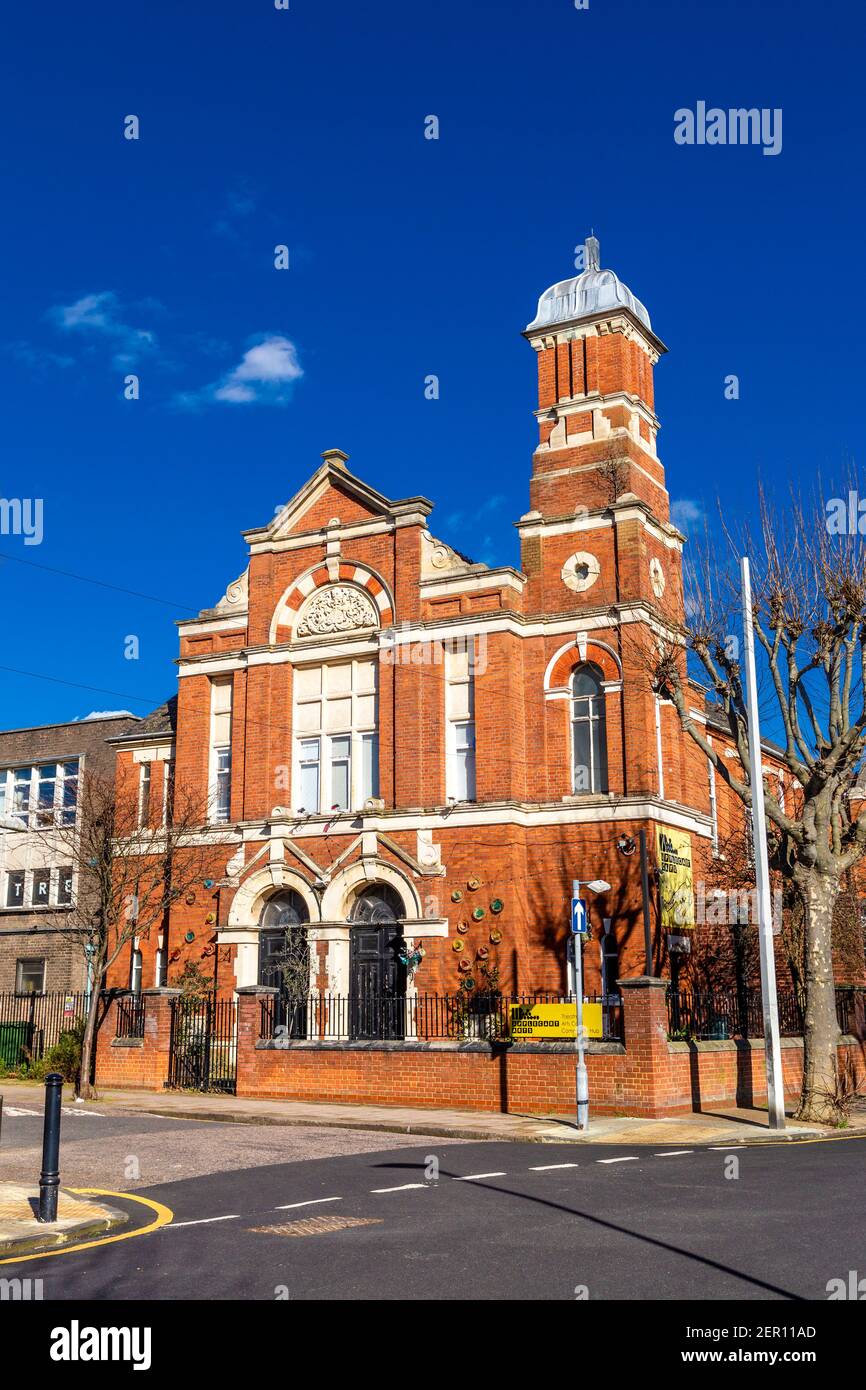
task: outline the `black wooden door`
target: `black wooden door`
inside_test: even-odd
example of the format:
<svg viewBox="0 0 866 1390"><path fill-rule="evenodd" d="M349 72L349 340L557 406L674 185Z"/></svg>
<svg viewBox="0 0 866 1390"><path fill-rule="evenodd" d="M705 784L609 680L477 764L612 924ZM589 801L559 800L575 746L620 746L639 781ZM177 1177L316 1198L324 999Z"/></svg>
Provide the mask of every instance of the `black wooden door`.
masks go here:
<svg viewBox="0 0 866 1390"><path fill-rule="evenodd" d="M280 992L274 999L274 1025L286 1029L285 1036L293 1038L305 1038L307 1034L307 1020L308 1000L306 992L303 997L292 995L286 986L285 975L287 959L303 959L306 955L306 935L299 939L296 934L304 929L299 927L263 929L260 933L259 962L259 984L277 988ZM304 974L297 970L293 973Z"/></svg>
<svg viewBox="0 0 866 1390"><path fill-rule="evenodd" d="M403 940L399 925L393 922L385 924L364 923L352 927L350 959L351 972L351 1036L360 1039L399 1039L405 1036L405 1008L406 970L397 957Z"/></svg>

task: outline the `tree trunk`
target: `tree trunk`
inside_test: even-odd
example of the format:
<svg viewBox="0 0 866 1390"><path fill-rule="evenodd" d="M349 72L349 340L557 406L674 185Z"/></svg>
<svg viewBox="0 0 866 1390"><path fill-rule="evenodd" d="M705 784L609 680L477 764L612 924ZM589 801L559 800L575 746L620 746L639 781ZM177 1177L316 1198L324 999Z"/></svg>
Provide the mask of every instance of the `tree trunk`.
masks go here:
<svg viewBox="0 0 866 1390"><path fill-rule="evenodd" d="M95 1089L91 1081L93 1070L93 1061L102 977L100 976L93 984L88 1014L82 1043L81 1062L77 1093L79 1097L86 1100L94 1097Z"/></svg>
<svg viewBox="0 0 866 1390"><path fill-rule="evenodd" d="M813 868L800 885L804 906L806 1001L804 1021L804 1068L802 1092L796 1118L820 1123L836 1123L840 1117L837 1043L839 1030L836 1012L832 954L832 927L834 908L840 885L837 879L823 875Z"/></svg>

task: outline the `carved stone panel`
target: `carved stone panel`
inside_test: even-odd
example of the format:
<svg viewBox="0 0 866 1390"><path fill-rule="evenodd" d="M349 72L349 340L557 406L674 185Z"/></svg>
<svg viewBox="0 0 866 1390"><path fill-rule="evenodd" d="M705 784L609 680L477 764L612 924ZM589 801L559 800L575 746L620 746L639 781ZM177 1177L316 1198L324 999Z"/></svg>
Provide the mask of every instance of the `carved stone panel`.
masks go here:
<svg viewBox="0 0 866 1390"><path fill-rule="evenodd" d="M361 589L343 585L330 585L313 594L302 609L296 629L296 636L317 636L341 633L378 626L378 613L372 601Z"/></svg>

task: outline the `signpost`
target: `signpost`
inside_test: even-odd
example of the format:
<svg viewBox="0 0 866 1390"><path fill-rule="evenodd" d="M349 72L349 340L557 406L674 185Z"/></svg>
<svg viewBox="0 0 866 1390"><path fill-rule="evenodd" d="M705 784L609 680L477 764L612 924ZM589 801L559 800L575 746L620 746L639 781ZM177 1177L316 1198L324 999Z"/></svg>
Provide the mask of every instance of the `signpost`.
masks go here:
<svg viewBox="0 0 866 1390"><path fill-rule="evenodd" d="M585 1132L589 1128L588 1091L588 1076L584 1054L585 1033L584 1027L583 980L582 949L584 941L590 931L588 905L580 896L581 880L574 880L571 907L571 929L573 934L576 1008L576 1100L577 1128ZM606 892L611 887L605 880L592 880L585 885L593 892Z"/></svg>

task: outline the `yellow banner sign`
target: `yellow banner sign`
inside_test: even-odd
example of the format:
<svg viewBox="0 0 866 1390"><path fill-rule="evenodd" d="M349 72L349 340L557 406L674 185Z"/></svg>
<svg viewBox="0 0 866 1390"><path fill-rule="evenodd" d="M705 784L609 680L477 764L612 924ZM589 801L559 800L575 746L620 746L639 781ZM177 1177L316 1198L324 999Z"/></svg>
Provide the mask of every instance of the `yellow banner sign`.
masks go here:
<svg viewBox="0 0 866 1390"><path fill-rule="evenodd" d="M544 1038L556 1040L576 1039L577 1019L577 1003L529 1003L511 1006L511 1037L516 1040L524 1040ZM583 1003L583 1022L585 1038L602 1038L602 1004Z"/></svg>
<svg viewBox="0 0 866 1390"><path fill-rule="evenodd" d="M659 878L662 930L675 933L693 929L695 924L691 843L689 833L656 827L656 846Z"/></svg>

